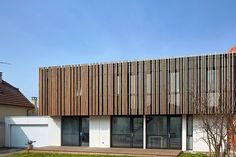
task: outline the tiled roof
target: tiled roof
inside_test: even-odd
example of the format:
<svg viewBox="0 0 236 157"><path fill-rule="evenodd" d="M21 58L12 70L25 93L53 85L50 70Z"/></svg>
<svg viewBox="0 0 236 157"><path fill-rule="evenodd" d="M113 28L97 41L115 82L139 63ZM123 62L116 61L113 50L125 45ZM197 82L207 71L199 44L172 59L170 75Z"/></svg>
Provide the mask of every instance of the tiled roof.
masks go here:
<svg viewBox="0 0 236 157"><path fill-rule="evenodd" d="M21 93L19 89L13 86L6 82L7 81L2 80L2 82L0 84L0 105L8 105L24 107L30 108L34 108L33 104Z"/></svg>
<svg viewBox="0 0 236 157"><path fill-rule="evenodd" d="M228 51L231 53L236 53L236 46L232 48Z"/></svg>

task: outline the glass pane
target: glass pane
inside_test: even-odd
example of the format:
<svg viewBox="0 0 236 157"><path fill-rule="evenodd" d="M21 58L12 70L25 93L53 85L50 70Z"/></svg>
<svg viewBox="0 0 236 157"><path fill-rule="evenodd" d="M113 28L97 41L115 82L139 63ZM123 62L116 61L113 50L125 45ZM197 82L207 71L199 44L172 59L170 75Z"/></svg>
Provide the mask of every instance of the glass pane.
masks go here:
<svg viewBox="0 0 236 157"><path fill-rule="evenodd" d="M130 147L131 140L130 131L130 118L124 117L113 117L112 120L112 146L117 147Z"/></svg>
<svg viewBox="0 0 236 157"><path fill-rule="evenodd" d="M176 96L176 106L180 106L180 94L178 93L174 96Z"/></svg>
<svg viewBox="0 0 236 157"><path fill-rule="evenodd" d="M82 126L80 134L81 141L81 145L84 146L89 146L89 119L87 116L86 118L82 118Z"/></svg>
<svg viewBox="0 0 236 157"><path fill-rule="evenodd" d="M170 73L170 91L171 93L175 93L175 72L171 72L173 73Z"/></svg>
<svg viewBox="0 0 236 157"><path fill-rule="evenodd" d="M130 134L130 118L122 117L113 117L112 122L112 134Z"/></svg>
<svg viewBox="0 0 236 157"><path fill-rule="evenodd" d="M175 103L175 94L171 93L173 94L170 94L170 105L174 105Z"/></svg>
<svg viewBox="0 0 236 157"><path fill-rule="evenodd" d="M135 75L131 75L130 78L131 83L131 87L130 94L135 94L135 90L137 89L135 89L136 85L135 87L136 84Z"/></svg>
<svg viewBox="0 0 236 157"><path fill-rule="evenodd" d="M175 81L176 85L176 91L178 94L179 90L179 72L176 72L176 83Z"/></svg>
<svg viewBox="0 0 236 157"><path fill-rule="evenodd" d="M136 107L136 103L135 98L136 96L135 95L131 95L130 97L131 105L131 109L135 109Z"/></svg>
<svg viewBox="0 0 236 157"><path fill-rule="evenodd" d="M143 147L143 118L133 118L133 147Z"/></svg>
<svg viewBox="0 0 236 157"><path fill-rule="evenodd" d="M209 70L207 71L208 75L207 73L208 77L208 92L214 92L215 90L216 78L216 74L215 70Z"/></svg>
<svg viewBox="0 0 236 157"><path fill-rule="evenodd" d="M187 150L192 150L193 148L193 117L191 116L187 116Z"/></svg>
<svg viewBox="0 0 236 157"><path fill-rule="evenodd" d="M64 117L62 123L63 121L62 126L62 145L74 146L78 146L79 144L79 118L75 117Z"/></svg>
<svg viewBox="0 0 236 157"><path fill-rule="evenodd" d="M167 148L167 139L168 135L167 128L167 117L165 116L149 116L151 117L147 117L147 147L152 148Z"/></svg>
<svg viewBox="0 0 236 157"><path fill-rule="evenodd" d="M131 141L130 134L126 134L128 135L112 135L112 146L115 147L130 147L131 145L130 146Z"/></svg>
<svg viewBox="0 0 236 157"><path fill-rule="evenodd" d="M169 128L170 126L169 135L170 139L169 140L169 147L172 148L181 148L181 132L182 128L181 123L181 117L170 117L170 121Z"/></svg>

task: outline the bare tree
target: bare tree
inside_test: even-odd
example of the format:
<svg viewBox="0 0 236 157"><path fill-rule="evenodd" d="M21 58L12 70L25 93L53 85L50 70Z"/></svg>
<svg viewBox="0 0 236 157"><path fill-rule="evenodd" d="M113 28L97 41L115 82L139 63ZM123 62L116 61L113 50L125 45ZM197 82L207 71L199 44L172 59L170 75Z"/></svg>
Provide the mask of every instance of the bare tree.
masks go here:
<svg viewBox="0 0 236 157"><path fill-rule="evenodd" d="M229 130L231 127L231 131L235 132L235 127L233 122L234 114L233 108L234 103L233 94L226 94L227 90L223 89L220 93L206 93L208 92L203 93L199 93L195 92L198 90L194 90L190 93L192 100L193 108L193 112L197 114L200 118L200 122L198 127L203 131L205 136L202 137L202 140L204 140L208 146L210 155L211 157L214 153L214 156L219 157L229 155L230 152L228 148L229 148L227 137ZM232 138L231 142L231 146L235 146L234 138ZM227 102L231 102L233 104L227 104ZM227 98L230 101L226 101Z"/></svg>

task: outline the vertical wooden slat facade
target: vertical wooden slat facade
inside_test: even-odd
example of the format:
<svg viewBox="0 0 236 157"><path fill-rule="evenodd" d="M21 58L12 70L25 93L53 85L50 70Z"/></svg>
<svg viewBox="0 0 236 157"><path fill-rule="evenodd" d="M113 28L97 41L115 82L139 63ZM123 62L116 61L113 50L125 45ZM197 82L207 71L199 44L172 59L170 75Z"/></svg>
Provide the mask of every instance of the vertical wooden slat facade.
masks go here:
<svg viewBox="0 0 236 157"><path fill-rule="evenodd" d="M184 114L197 114L205 107L204 113L209 114L219 112L215 107L205 106L196 106L195 101L192 96L196 99L204 98L208 98L208 70L214 69L216 74L216 92L218 95L221 106L221 112L228 113L234 111L235 91L234 93L236 74L235 76L236 54L218 54L214 55L154 60L103 64L62 66L45 67L39 69L39 111L41 115L57 116L94 115L164 115L169 114L173 115ZM175 77L175 84L179 83L179 99L176 95L172 104L171 102L170 90L172 86L170 81L173 72L178 73ZM131 95L132 88L136 91ZM150 88L150 93L147 92Z"/></svg>

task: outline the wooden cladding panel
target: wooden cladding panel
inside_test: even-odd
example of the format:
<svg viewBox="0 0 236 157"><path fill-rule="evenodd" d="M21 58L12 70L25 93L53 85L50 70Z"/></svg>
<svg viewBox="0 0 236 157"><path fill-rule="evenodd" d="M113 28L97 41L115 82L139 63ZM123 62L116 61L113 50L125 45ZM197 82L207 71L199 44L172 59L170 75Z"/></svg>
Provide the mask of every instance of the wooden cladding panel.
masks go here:
<svg viewBox="0 0 236 157"><path fill-rule="evenodd" d="M140 63L139 61L138 71L139 69L138 81L138 85L139 87L138 91L139 89L138 94L139 99L138 106L138 114L141 115L145 112L143 112L144 100L144 62L142 61Z"/></svg>
<svg viewBox="0 0 236 157"><path fill-rule="evenodd" d="M114 88L112 87L114 87L113 83L114 84L113 78L114 74L113 73L114 69L113 64L109 64L108 67L108 76L107 74L108 80L107 78L108 82L108 87L107 85L108 91L107 90L108 94L108 105L107 103L108 107L108 115L113 115L114 102L113 97L114 99Z"/></svg>
<svg viewBox="0 0 236 157"><path fill-rule="evenodd" d="M155 72L156 76L155 83L156 89L155 87L156 93L157 94L153 95L154 96L156 101L155 110L155 114L160 114L160 60L157 60L156 63L156 68Z"/></svg>
<svg viewBox="0 0 236 157"><path fill-rule="evenodd" d="M39 76L39 103L40 101L39 106L39 113L42 114L43 112L43 106L44 108L43 102L43 98L45 99L45 97L43 97L43 93L42 89L43 91L43 83L42 82L43 78L43 74L41 73L43 73L43 69L41 67L39 70L39 74L38 72Z"/></svg>
<svg viewBox="0 0 236 157"><path fill-rule="evenodd" d="M207 105L196 104L194 99L201 101L209 98L208 79L209 75L208 70L215 69L215 91L219 99L219 103L222 111L228 113L233 111L235 98L234 81L236 77L235 72L235 54L222 54L216 55L154 60L116 63L95 65L81 65L41 68L39 70L39 111L41 115L60 116L66 115L70 116L77 115L144 115L187 114L198 114L201 110L205 108L204 112L209 114L221 111L214 107ZM179 88L178 95L171 97L171 87L177 89L177 80ZM170 82L174 75L175 85ZM171 74L175 71L175 75Z"/></svg>
<svg viewBox="0 0 236 157"><path fill-rule="evenodd" d="M112 65L114 66L113 77L114 82L113 83L113 91L114 95L113 98L114 102L113 102L114 104L113 109L114 107L113 115L117 115L118 113L118 65L116 64Z"/></svg>
<svg viewBox="0 0 236 157"><path fill-rule="evenodd" d="M152 69L151 74L152 78L151 82L152 82L151 88L152 86L151 93L151 111L150 111L152 115L155 115L156 113L156 105L157 107L156 102L156 62L154 59L152 62Z"/></svg>
<svg viewBox="0 0 236 157"><path fill-rule="evenodd" d="M160 97L160 114L167 114L167 100L166 102L167 98L166 100L167 94L167 76L166 78L167 74L167 60L161 60L160 63L160 90L161 88Z"/></svg>
<svg viewBox="0 0 236 157"><path fill-rule="evenodd" d="M121 93L122 99L122 105L121 103L122 109L122 115L127 115L128 113L128 63L122 63L122 80L121 84L122 94Z"/></svg>

